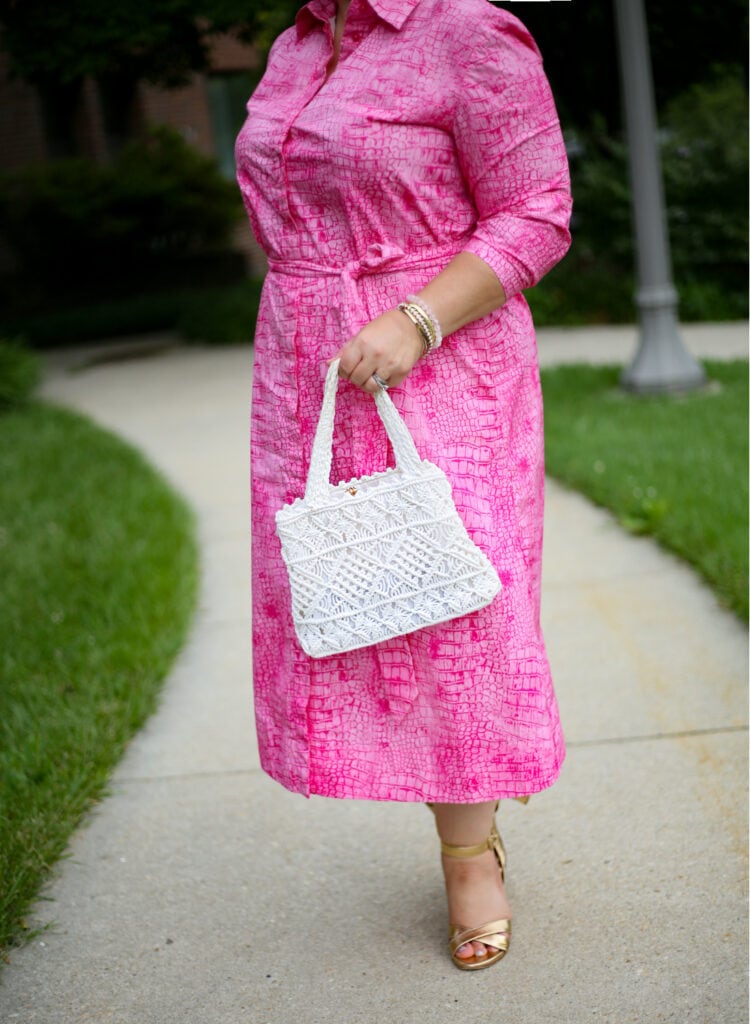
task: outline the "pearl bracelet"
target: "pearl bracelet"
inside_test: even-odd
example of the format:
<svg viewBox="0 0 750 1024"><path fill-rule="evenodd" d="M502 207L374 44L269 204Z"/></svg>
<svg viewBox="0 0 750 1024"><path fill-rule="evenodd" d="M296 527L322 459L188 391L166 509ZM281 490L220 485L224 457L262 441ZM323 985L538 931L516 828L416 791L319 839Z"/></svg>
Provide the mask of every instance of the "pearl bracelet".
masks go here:
<svg viewBox="0 0 750 1024"><path fill-rule="evenodd" d="M406 301L419 307L427 316L430 320L434 337L431 347L431 349L437 348L442 344L443 337L439 321L437 317L429 305L416 295L408 295Z"/></svg>
<svg viewBox="0 0 750 1024"><path fill-rule="evenodd" d="M434 333L431 321L421 308L413 303L403 302L398 304L397 308L412 322L417 329L422 340L423 347L422 356L427 355L433 347L434 341Z"/></svg>

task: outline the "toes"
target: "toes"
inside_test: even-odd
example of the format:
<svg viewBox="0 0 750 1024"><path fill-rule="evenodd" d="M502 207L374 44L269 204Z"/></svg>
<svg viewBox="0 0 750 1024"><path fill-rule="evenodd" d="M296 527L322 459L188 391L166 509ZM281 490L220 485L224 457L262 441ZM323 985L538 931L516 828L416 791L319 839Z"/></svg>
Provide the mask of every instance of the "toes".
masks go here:
<svg viewBox="0 0 750 1024"><path fill-rule="evenodd" d="M475 941L463 945L457 948L454 955L460 960L464 961L477 960L482 960L486 958L495 956L499 951L496 947Z"/></svg>
<svg viewBox="0 0 750 1024"><path fill-rule="evenodd" d="M456 951L456 955L461 959L470 959L473 957L482 958L497 951L493 947L489 947L479 942L465 944L459 947Z"/></svg>

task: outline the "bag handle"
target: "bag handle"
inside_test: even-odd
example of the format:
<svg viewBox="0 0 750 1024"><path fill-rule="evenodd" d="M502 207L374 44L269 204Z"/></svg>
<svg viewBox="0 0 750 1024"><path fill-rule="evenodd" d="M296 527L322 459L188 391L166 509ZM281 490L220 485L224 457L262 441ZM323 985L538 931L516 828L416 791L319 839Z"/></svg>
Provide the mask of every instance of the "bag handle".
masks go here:
<svg viewBox="0 0 750 1024"><path fill-rule="evenodd" d="M329 367L325 381L323 402L314 438L305 494L305 501L323 500L326 496L330 483L335 405L338 382L339 360L335 360ZM373 395L376 408L393 448L397 467L416 471L422 462L411 435L404 421L386 391L381 389Z"/></svg>

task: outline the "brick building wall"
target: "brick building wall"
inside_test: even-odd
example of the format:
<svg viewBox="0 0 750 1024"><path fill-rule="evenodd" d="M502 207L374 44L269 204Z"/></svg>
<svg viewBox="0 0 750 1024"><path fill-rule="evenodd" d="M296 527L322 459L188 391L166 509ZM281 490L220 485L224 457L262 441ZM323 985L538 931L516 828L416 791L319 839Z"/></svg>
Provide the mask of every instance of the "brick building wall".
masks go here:
<svg viewBox="0 0 750 1024"><path fill-rule="evenodd" d="M47 159L47 153L40 101L36 90L25 81L9 78L8 57L0 48L0 162L3 169L14 170L28 164L41 162Z"/></svg>

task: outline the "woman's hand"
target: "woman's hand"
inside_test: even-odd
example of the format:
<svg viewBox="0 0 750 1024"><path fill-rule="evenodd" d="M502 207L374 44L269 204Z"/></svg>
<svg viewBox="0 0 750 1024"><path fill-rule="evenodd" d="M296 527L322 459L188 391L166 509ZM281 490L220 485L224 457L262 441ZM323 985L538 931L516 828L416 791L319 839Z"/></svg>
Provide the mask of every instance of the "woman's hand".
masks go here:
<svg viewBox="0 0 750 1024"><path fill-rule="evenodd" d="M423 353L423 344L418 328L399 309L392 309L376 318L364 327L340 349L334 358L340 358L339 374L369 393L376 393L378 385L371 375L376 374L391 387L398 386L406 377ZM502 284L490 266L472 252L461 252L417 294L434 312L446 337L465 325L483 317L501 306L506 298Z"/></svg>
<svg viewBox="0 0 750 1024"><path fill-rule="evenodd" d="M398 386L407 376L422 354L423 346L421 336L416 326L399 310L393 309L379 316L363 327L358 333L345 343L332 359L340 358L339 376L347 379L370 394L375 393L380 387L372 377L376 374L391 387Z"/></svg>

